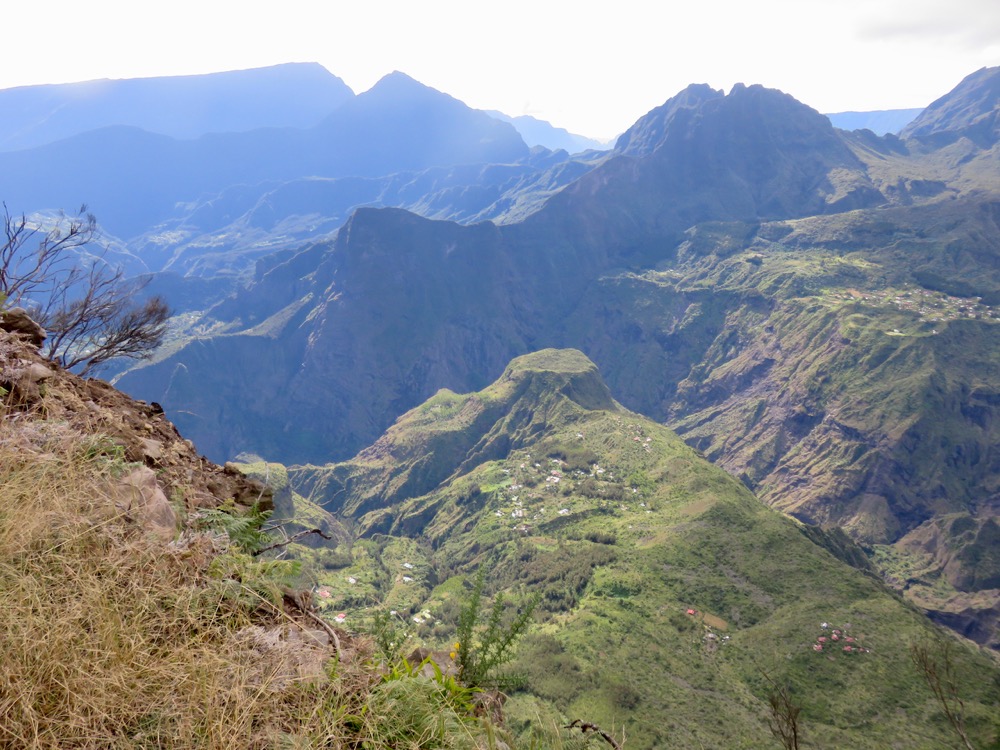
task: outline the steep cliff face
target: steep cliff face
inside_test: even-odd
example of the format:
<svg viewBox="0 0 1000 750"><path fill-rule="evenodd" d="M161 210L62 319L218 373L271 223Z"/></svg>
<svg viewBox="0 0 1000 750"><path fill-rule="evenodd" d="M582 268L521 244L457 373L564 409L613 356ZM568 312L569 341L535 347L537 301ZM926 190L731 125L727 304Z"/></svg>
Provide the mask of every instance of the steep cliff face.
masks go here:
<svg viewBox="0 0 1000 750"><path fill-rule="evenodd" d="M332 455L344 456L377 436L391 418L444 385L457 388L480 388L526 347L525 335L535 302L516 288L531 270L515 268L504 251L500 230L488 223L466 227L444 222L431 222L400 210L358 210L333 243L316 246L263 273L258 283L218 309L218 316L236 316L240 332L191 341L161 362L128 373L121 381L124 388L159 394L167 410L178 406L177 423L197 436L210 456L231 456L246 450L282 460L322 461ZM205 386L211 380L220 388L213 397ZM228 361L232 366L215 368L214 361Z"/></svg>

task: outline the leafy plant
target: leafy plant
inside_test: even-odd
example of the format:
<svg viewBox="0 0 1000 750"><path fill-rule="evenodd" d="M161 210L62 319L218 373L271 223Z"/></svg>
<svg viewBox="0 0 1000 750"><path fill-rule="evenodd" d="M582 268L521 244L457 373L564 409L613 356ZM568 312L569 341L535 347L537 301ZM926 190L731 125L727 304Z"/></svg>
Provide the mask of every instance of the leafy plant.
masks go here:
<svg viewBox="0 0 1000 750"><path fill-rule="evenodd" d="M255 557L271 539L264 525L271 513L256 504L245 511L238 510L231 503L216 509L204 509L198 512L196 523L199 528L222 531L227 535L232 546L228 552L215 558L209 568L209 574L216 582L223 597L252 610L264 602L277 606L281 603L284 590L293 584L301 569L301 562L291 560L259 559Z"/></svg>
<svg viewBox="0 0 1000 750"><path fill-rule="evenodd" d="M515 643L524 633L531 622L534 611L539 602L538 594L531 598L509 624L504 624L505 598L502 592L495 595L492 607L484 627L477 627L481 618L485 583L485 568L480 567L469 598L461 610L457 627L458 645L456 656L459 666L459 678L466 686L475 687L510 685L511 678L499 678L494 674L497 668L511 660Z"/></svg>
<svg viewBox="0 0 1000 750"><path fill-rule="evenodd" d="M418 664L413 665L405 658L398 659L389 669L384 679L387 681L421 677L425 675L429 666L433 673L428 679L434 682L440 690L440 694L451 708L461 715L472 715L474 709L473 700L476 690L472 687L465 686L453 675L445 674L433 657L429 656Z"/></svg>

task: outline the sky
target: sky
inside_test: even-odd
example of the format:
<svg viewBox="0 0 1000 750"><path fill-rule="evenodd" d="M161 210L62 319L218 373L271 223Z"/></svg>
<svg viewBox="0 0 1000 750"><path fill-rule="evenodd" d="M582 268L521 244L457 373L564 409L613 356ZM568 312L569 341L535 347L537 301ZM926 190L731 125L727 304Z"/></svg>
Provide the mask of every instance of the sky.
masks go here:
<svg viewBox="0 0 1000 750"><path fill-rule="evenodd" d="M199 74L293 62L319 62L359 94L395 69L478 108L499 110L513 116L528 114L589 137L609 139L692 82L728 91L737 81L780 89L822 112L924 107L980 67L1000 65L1000 0L502 0L267 0L0 0L0 19L5 31L0 50L0 88L97 79Z"/></svg>

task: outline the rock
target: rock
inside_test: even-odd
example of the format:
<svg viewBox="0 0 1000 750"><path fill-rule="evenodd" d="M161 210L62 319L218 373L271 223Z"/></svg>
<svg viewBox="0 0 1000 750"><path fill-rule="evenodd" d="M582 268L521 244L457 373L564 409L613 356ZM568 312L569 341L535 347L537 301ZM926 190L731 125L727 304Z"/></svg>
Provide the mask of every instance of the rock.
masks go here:
<svg viewBox="0 0 1000 750"><path fill-rule="evenodd" d="M3 374L0 384L11 393L10 403L22 408L29 407L42 399L42 384L56 374L50 368L39 362L34 362L29 365L10 370Z"/></svg>
<svg viewBox="0 0 1000 750"><path fill-rule="evenodd" d="M443 676L457 676L459 672L458 666L447 651L432 651L424 647L418 647L411 652L407 659L412 666L423 665L420 670L421 675L428 678L434 678L435 674L434 664L438 666Z"/></svg>
<svg viewBox="0 0 1000 750"><path fill-rule="evenodd" d="M147 467L141 467L134 470L120 481L116 488L116 504L119 509L129 514L140 524L152 533L169 541L173 538L177 525L177 516L157 482L155 472Z"/></svg>
<svg viewBox="0 0 1000 750"><path fill-rule="evenodd" d="M277 626L272 627L250 626L242 630L237 636L260 653L269 655L272 659L260 662L260 668L267 668L256 676L268 690L280 691L290 684L324 684L330 680L325 667L331 657L328 636L320 631L309 630L304 632L295 627Z"/></svg>
<svg viewBox="0 0 1000 750"><path fill-rule="evenodd" d="M141 449L144 460L154 463L159 463L163 457L164 451L163 445L160 441L143 437L140 441L142 447Z"/></svg>
<svg viewBox="0 0 1000 750"><path fill-rule="evenodd" d="M44 329L28 315L27 311L20 307L16 307L0 312L0 330L4 330L23 337L32 345L37 348L41 346L47 335Z"/></svg>
<svg viewBox="0 0 1000 750"><path fill-rule="evenodd" d="M31 364L27 369L24 376L28 382L35 383L40 383L56 375L52 370L43 364L35 362Z"/></svg>

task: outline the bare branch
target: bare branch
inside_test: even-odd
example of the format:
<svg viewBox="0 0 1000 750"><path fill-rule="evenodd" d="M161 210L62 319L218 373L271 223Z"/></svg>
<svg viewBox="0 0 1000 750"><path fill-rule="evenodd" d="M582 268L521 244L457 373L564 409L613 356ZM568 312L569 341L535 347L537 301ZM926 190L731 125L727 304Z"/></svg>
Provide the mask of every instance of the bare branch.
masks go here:
<svg viewBox="0 0 1000 750"><path fill-rule="evenodd" d="M287 539L266 546L256 550L252 554L256 556L268 551L284 547L300 539L312 534L317 534L322 538L328 540L333 539L319 528L315 528L298 532Z"/></svg>
<svg viewBox="0 0 1000 750"><path fill-rule="evenodd" d="M566 729L579 728L585 734L588 732L595 732L605 740L615 750L621 750L621 745L609 734L595 724L584 722L578 719L565 727Z"/></svg>
<svg viewBox="0 0 1000 750"><path fill-rule="evenodd" d="M952 644L943 639L932 640L928 639L910 646L910 655L913 663L942 707L947 719L963 743L967 750L976 750L967 736L964 720L964 703L959 694L958 685L953 656Z"/></svg>
<svg viewBox="0 0 1000 750"><path fill-rule="evenodd" d="M66 218L48 232L32 227L24 216L14 216L3 203L3 235L0 239L0 306L19 305L26 308L48 334L45 355L68 369L77 368L85 376L114 357L142 358L147 356L162 342L170 312L164 300L157 296L142 300L136 298L149 281L126 280L123 270L108 263L103 253L84 253L86 246L93 241L97 231L96 219L83 206L74 217Z"/></svg>
<svg viewBox="0 0 1000 750"><path fill-rule="evenodd" d="M778 685L772 677L765 671L761 670L761 674L770 685L772 689L768 697L770 712L768 719L768 726L773 736L780 742L785 750L799 750L800 734L799 718L801 711L801 706L796 705L792 698L791 689L786 685Z"/></svg>

